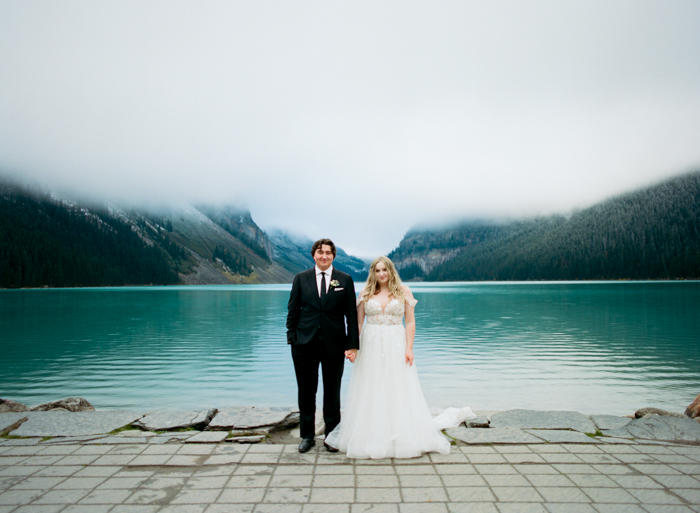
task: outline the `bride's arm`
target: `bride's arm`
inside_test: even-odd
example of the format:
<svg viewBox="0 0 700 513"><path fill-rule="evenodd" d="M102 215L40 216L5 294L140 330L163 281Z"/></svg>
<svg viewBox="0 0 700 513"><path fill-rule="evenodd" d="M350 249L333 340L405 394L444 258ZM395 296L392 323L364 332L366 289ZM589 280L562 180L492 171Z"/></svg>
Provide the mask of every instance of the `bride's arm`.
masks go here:
<svg viewBox="0 0 700 513"><path fill-rule="evenodd" d="M359 333L362 331L365 318L365 312L364 301L360 299L357 308L358 325ZM359 296L362 297L362 294Z"/></svg>
<svg viewBox="0 0 700 513"><path fill-rule="evenodd" d="M365 316L364 302L361 298L363 297L364 293L364 289L360 293L357 306L358 332L358 337L360 333L361 334L364 322ZM345 351L345 355L347 359L349 359L353 364L357 355L357 349L353 349Z"/></svg>
<svg viewBox="0 0 700 513"><path fill-rule="evenodd" d="M406 342L406 363L412 366L414 359L413 348L416 328L414 311L416 302L408 286L404 286L405 302L405 314Z"/></svg>

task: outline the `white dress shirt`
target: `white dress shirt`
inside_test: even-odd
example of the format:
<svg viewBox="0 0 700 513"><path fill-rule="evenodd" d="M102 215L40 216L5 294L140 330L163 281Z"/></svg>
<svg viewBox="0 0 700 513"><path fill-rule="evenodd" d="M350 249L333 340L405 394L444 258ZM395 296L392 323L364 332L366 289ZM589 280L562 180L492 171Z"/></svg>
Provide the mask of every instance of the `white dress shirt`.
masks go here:
<svg viewBox="0 0 700 513"><path fill-rule="evenodd" d="M330 286L331 277L333 269L332 264L326 271L322 271L315 265L316 278L317 290L320 298L321 294L321 283L322 277L321 272L325 272L326 284L326 292L327 294Z"/></svg>

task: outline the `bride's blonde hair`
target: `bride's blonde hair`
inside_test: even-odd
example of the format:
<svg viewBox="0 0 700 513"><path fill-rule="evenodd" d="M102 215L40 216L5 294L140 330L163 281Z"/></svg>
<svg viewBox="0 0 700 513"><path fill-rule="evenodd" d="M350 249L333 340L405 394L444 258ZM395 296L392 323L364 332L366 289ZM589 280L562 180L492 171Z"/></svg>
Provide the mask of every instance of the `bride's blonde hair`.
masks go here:
<svg viewBox="0 0 700 513"><path fill-rule="evenodd" d="M379 292L379 283L376 274L376 267L380 262L384 264L389 274L388 288L391 296L396 299L401 300L405 299L402 283L398 273L392 261L387 256L379 256L371 263L367 280L365 285L364 292L361 299L364 303Z"/></svg>

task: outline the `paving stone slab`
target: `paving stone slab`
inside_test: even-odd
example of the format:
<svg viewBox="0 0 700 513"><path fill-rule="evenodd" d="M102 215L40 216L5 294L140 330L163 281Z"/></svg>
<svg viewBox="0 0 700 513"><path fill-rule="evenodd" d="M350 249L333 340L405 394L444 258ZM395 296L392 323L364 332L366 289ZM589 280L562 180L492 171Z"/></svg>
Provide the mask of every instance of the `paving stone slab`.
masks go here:
<svg viewBox="0 0 700 513"><path fill-rule="evenodd" d="M107 437L109 435L90 435L86 436L55 437L48 440L43 441L41 445L55 445L76 444L80 444L84 443L93 442Z"/></svg>
<svg viewBox="0 0 700 513"><path fill-rule="evenodd" d="M5 439L3 442L3 446L18 446L37 445L41 442L41 438L23 438L17 439L14 438L10 439Z"/></svg>
<svg viewBox="0 0 700 513"><path fill-rule="evenodd" d="M158 436L168 437L171 439L179 439L183 441L191 437L201 433L201 431L193 430L189 430L184 432L172 432L164 433Z"/></svg>
<svg viewBox="0 0 700 513"><path fill-rule="evenodd" d="M465 422L468 428L489 428L490 421L487 417L483 416L477 416L475 419L469 420Z"/></svg>
<svg viewBox="0 0 700 513"><path fill-rule="evenodd" d="M255 435L253 436L237 436L226 439L226 442L240 443L247 444L259 443L264 439L264 435Z"/></svg>
<svg viewBox="0 0 700 513"><path fill-rule="evenodd" d="M27 412L8 412L4 413L0 413L0 430L4 429L11 426L23 418L28 417Z"/></svg>
<svg viewBox="0 0 700 513"><path fill-rule="evenodd" d="M524 443L531 444L535 444L546 443L541 439L536 437L518 428L497 428L481 429L467 428L462 425L445 431L449 436L469 444L484 444L491 443L520 444Z"/></svg>
<svg viewBox="0 0 700 513"><path fill-rule="evenodd" d="M571 411L548 411L526 410L518 409L516 410L510 410L492 415L490 428L514 428L545 429L569 429L585 433L596 433L596 426L589 418L579 412Z"/></svg>
<svg viewBox="0 0 700 513"><path fill-rule="evenodd" d="M186 439L186 443L216 443L221 442L227 438L229 432L223 431L204 431Z"/></svg>
<svg viewBox="0 0 700 513"><path fill-rule="evenodd" d="M142 417L143 413L128 411L101 411L79 412L59 412L47 411L45 412L23 412L29 418L17 429L11 432L11 435L35 437L57 437L80 436L104 434L130 424Z"/></svg>
<svg viewBox="0 0 700 513"><path fill-rule="evenodd" d="M175 429L194 427L204 427L208 425L217 413L217 409L208 409L210 410L192 411L158 412L148 413L133 425L149 431L165 431Z"/></svg>
<svg viewBox="0 0 700 513"><path fill-rule="evenodd" d="M590 437L586 434L575 431L567 430L523 430L550 443L600 443L597 439Z"/></svg>
<svg viewBox="0 0 700 513"><path fill-rule="evenodd" d="M144 431L140 429L130 429L117 433L117 436L128 438L135 438L152 437L159 436L159 434L154 432L148 431Z"/></svg>
<svg viewBox="0 0 700 513"><path fill-rule="evenodd" d="M267 408L245 407L230 407L219 410L214 418L209 425L209 429L214 430L251 429L266 426L281 424L289 417L295 414L295 410L288 408Z"/></svg>
<svg viewBox="0 0 700 513"><path fill-rule="evenodd" d="M689 418L682 418L654 415L632 420L622 428L602 431L605 435L626 438L635 438L651 440L657 440L672 441L676 440L687 441L700 441L700 424L694 420Z"/></svg>
<svg viewBox="0 0 700 513"><path fill-rule="evenodd" d="M243 429L232 429L230 432L231 436L258 436L260 435L265 436L269 434L276 426L265 426L253 428Z"/></svg>
<svg viewBox="0 0 700 513"><path fill-rule="evenodd" d="M186 439L179 437L173 437L164 435L162 436L152 437L148 439L148 443L154 445L172 444L176 444L183 443Z"/></svg>
<svg viewBox="0 0 700 513"><path fill-rule="evenodd" d="M105 445L117 445L126 444L130 445L135 444L144 444L149 442L149 438L144 437L142 438L128 438L117 436L109 436L98 439L88 441L83 443L86 445L104 444Z"/></svg>
<svg viewBox="0 0 700 513"><path fill-rule="evenodd" d="M175 432L167 433L160 435L156 437L152 437L148 438L148 444L185 443L187 439L202 433L201 431L187 431L185 432Z"/></svg>
<svg viewBox="0 0 700 513"><path fill-rule="evenodd" d="M637 445L637 441L625 438L620 438L607 436L598 437L598 439L604 443L611 444L620 444Z"/></svg>
<svg viewBox="0 0 700 513"><path fill-rule="evenodd" d="M632 418L628 417L624 417L609 415L591 415L591 419L600 430L607 430L618 429L623 427L633 420Z"/></svg>

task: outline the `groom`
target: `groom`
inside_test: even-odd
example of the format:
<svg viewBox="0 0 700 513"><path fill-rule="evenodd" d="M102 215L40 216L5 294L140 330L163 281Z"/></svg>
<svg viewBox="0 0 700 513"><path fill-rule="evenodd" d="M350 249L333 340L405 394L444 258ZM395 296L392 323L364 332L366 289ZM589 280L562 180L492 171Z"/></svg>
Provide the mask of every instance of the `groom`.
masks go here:
<svg viewBox="0 0 700 513"><path fill-rule="evenodd" d="M301 272L295 276L288 305L287 328L287 340L291 347L298 388L298 404L300 412L300 433L302 440L299 446L299 452L307 452L314 446L316 398L319 363L321 367L324 391L323 408L326 436L340 423L340 387L345 357L353 359L359 347L359 341L354 284L351 276L333 268L333 261L336 255L336 247L330 239L320 239L313 244L311 254L316 264L314 268ZM324 443L325 448L333 453L337 450Z"/></svg>

